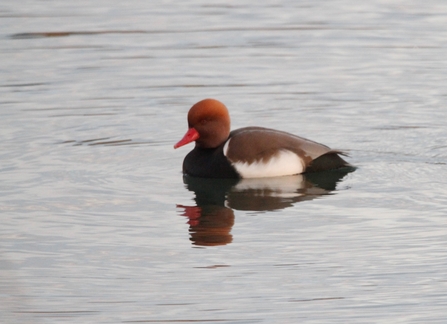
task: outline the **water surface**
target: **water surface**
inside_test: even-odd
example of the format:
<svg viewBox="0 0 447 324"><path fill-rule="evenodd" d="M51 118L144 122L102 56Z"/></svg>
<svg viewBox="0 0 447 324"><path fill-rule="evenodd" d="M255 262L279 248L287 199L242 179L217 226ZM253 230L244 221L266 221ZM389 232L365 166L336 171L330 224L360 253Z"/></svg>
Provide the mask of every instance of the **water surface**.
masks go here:
<svg viewBox="0 0 447 324"><path fill-rule="evenodd" d="M286 1L251 2L159 1L36 2L23 0L0 4L0 133L2 137L0 155L0 309L4 323L183 323L443 323L447 315L446 275L447 211L446 167L447 71L447 8L442 0L420 2ZM182 178L181 163L191 146L176 150L172 147L186 131L186 113L191 105L207 96L221 100L230 110L233 128L255 125L282 129L349 152L348 160L359 168L354 172L316 180L300 176L235 183L196 182Z"/></svg>

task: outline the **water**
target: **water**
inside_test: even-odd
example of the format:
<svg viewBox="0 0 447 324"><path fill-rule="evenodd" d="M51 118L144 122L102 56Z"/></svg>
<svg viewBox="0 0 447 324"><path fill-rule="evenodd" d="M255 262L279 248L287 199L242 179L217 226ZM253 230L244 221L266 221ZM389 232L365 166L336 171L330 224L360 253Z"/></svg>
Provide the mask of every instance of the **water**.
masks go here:
<svg viewBox="0 0 447 324"><path fill-rule="evenodd" d="M11 1L0 4L0 132L2 139L0 154L0 307L2 323L329 323L444 323L447 316L447 265L446 108L447 7L443 1L298 2L276 1L210 2L196 0L184 2L168 1L75 1ZM349 152L349 161L359 169L326 182L299 176L240 183L192 182L181 175L181 162L191 147L171 148L186 131L186 114L191 104L208 97L219 99L230 108L233 128L255 125L282 129Z"/></svg>

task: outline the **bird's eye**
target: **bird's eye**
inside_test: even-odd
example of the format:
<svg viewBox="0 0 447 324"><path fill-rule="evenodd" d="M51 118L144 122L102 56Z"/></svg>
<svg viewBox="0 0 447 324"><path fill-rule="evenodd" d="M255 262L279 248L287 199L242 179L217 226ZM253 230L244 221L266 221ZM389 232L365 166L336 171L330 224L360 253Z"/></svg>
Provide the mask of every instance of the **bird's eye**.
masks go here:
<svg viewBox="0 0 447 324"><path fill-rule="evenodd" d="M203 119L199 122L203 125L207 124L209 120L207 119Z"/></svg>

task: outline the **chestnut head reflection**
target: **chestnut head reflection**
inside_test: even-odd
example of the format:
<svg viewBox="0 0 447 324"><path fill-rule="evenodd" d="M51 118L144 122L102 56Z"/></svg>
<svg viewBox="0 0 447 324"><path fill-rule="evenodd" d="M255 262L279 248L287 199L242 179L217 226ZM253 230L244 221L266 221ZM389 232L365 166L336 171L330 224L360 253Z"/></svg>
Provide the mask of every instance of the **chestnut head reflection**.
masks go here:
<svg viewBox="0 0 447 324"><path fill-rule="evenodd" d="M301 201L311 200L329 194L336 189L336 185L350 172L354 171L353 167L335 170L290 176L253 179L219 179L199 178L187 176L183 178L187 189L195 193L195 206L176 205L181 210L180 214L188 218L190 238L193 244L203 246L224 245L232 242L231 230L234 223L234 210L256 211L263 212L288 208Z"/></svg>

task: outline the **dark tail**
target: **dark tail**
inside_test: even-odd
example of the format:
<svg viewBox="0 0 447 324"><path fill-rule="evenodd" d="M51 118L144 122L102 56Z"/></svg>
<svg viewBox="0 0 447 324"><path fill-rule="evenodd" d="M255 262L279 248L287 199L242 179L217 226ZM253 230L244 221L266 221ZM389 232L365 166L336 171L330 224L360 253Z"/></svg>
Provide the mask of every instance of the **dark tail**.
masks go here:
<svg viewBox="0 0 447 324"><path fill-rule="evenodd" d="M311 164L306 168L305 172L315 172L336 169L348 167L346 168L356 168L339 156L342 155L347 156L347 154L343 152L333 150L313 160Z"/></svg>

